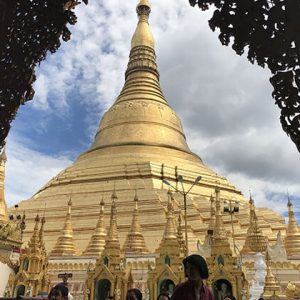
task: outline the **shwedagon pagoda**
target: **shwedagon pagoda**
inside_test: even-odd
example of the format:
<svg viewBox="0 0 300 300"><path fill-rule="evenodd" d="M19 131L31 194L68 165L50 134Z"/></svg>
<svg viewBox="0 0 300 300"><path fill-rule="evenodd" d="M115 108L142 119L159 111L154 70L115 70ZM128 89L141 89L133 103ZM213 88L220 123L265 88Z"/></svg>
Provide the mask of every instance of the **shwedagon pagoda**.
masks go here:
<svg viewBox="0 0 300 300"><path fill-rule="evenodd" d="M181 260L188 253L199 253L206 258L210 268L208 284L214 291L216 299L223 293L220 287L223 282L236 299L258 299L262 294L265 299L300 298L300 230L295 218L291 201L287 198L289 221L287 225L283 217L269 208L256 208L253 198L248 199L231 183L205 165L201 158L189 149L180 120L164 96L159 83L159 72L156 62L155 43L148 21L151 9L148 0L141 0L137 7L138 23L132 39L124 86L114 103L103 116L93 143L75 162L43 186L32 198L20 202L18 208L7 209L4 194L5 162L6 158L4 151L1 156L0 185L0 268L5 268L7 285L0 287L0 295L12 296L21 293L33 296L48 292L50 287L60 281L59 274L70 273L69 287L74 299L106 299L108 293L118 299L124 299L127 289L134 286L141 289L146 299L155 299L161 290L172 292L173 286L184 280ZM192 187L186 198L186 220L184 206L184 194ZM20 254L10 255L23 244ZM19 216L12 220L8 215ZM185 238L186 229L188 238L186 243Z"/></svg>

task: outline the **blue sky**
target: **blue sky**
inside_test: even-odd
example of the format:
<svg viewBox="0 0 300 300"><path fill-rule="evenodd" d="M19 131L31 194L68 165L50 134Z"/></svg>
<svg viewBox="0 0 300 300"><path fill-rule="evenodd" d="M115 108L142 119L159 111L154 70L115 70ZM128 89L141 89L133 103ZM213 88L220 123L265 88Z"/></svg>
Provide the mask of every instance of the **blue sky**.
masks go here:
<svg viewBox="0 0 300 300"><path fill-rule="evenodd" d="M68 95L76 100L67 109L64 115L54 113L50 113L46 110L42 111L36 108L30 103L27 105L22 106L17 118L13 125L11 135L19 137L26 138L29 147L37 151L49 155L65 154L69 156L73 159L81 152L86 149L90 142L90 138L85 120L88 116L87 109L85 105L79 101L78 95L71 93Z"/></svg>
<svg viewBox="0 0 300 300"><path fill-rule="evenodd" d="M210 12L204 13L188 5L188 1L152 0L152 12L150 22L156 39L159 69L161 74L161 84L167 99L182 120L189 145L210 167L226 177L247 195L250 187L258 206L269 206L284 214L286 210L286 190L290 191L299 220L300 205L299 201L300 156L295 147L280 127L278 110L271 96L272 90L268 80L269 72L251 64L243 57L237 57L230 48L222 47L218 40L217 35L209 30L207 22ZM73 33L72 40L64 44L55 55L50 55L37 71L36 92L34 100L21 107L12 127L7 143L7 152L8 156L6 186L6 195L9 205L30 197L52 177L69 164L82 152L89 147L103 113L114 101L123 84L130 46L130 40L136 24L135 6L137 1L129 1L112 0L106 1L93 1L87 6L81 5L77 7L78 23L71 29Z"/></svg>

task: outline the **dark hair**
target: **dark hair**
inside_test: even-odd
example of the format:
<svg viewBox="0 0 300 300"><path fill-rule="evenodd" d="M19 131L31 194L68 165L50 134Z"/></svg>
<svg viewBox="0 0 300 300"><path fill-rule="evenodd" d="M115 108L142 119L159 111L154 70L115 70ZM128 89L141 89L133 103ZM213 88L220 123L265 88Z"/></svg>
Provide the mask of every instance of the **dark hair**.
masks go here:
<svg viewBox="0 0 300 300"><path fill-rule="evenodd" d="M160 296L164 296L168 298L169 300L170 298L170 297L168 293L164 292L163 292L159 294L157 300L159 300Z"/></svg>
<svg viewBox="0 0 300 300"><path fill-rule="evenodd" d="M194 254L187 257L183 260L183 264L185 269L185 275L187 276L186 272L186 268L188 263L198 268L200 275L202 279L207 279L208 277L208 269L207 264L205 260L202 256L195 254Z"/></svg>
<svg viewBox="0 0 300 300"><path fill-rule="evenodd" d="M126 300L130 292L133 292L137 298L138 300L142 300L142 294L140 290L135 288L131 289L130 288L127 292Z"/></svg>
<svg viewBox="0 0 300 300"><path fill-rule="evenodd" d="M61 284L58 284L52 288L48 296L48 299L52 299L50 298L58 291L60 291L63 297L68 297L69 290L68 289L65 285L60 283Z"/></svg>
<svg viewBox="0 0 300 300"><path fill-rule="evenodd" d="M232 295L228 295L226 296L222 299L226 299L227 298L232 300L236 300L236 298Z"/></svg>

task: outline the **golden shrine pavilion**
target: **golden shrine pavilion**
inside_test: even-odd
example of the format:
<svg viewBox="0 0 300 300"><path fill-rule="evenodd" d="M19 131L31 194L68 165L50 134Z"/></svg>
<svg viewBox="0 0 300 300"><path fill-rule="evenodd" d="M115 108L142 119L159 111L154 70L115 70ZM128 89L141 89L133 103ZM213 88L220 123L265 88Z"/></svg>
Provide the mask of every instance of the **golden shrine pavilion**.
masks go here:
<svg viewBox="0 0 300 300"><path fill-rule="evenodd" d="M155 43L148 21L151 9L148 0L140 0L137 7L138 23L131 42L131 49L123 88L111 108L104 114L90 149L80 155L75 162L52 179L31 198L19 203L19 211L26 211L26 229L23 235L23 243L33 246L38 242L33 237L38 234L39 213L44 211L43 236L39 240L46 248L38 255L42 266L46 260L45 255L47 250L47 276L41 276L43 290L50 280L52 285L60 281L58 273L73 273L68 285L75 299L106 299L108 294L114 295L115 299L124 299L127 288L138 287L143 291L145 299L155 299L161 290L172 291L173 285L184 280L181 260L186 253L199 253L205 256L210 266L210 277L208 284L214 288L217 296L225 282L237 299L251 299L249 291L254 274L254 253L267 251L267 258L265 295L284 297L287 285L296 287L292 296L297 294L300 282L300 231L293 214L292 204L289 199L289 225L285 224L284 218L269 208L255 208L253 200L246 199L238 189L226 179L207 167L202 159L189 149L180 120L164 96L159 83L159 72L156 62ZM225 201L238 204L238 209L235 213L223 214ZM169 184L181 192L195 185L186 197L186 220L182 192L171 193ZM0 216L5 215L5 205L0 202ZM11 277L10 282L15 284L16 278ZM276 270L276 279L271 270ZM188 239L185 243L185 229ZM186 221L187 227L182 223Z"/></svg>

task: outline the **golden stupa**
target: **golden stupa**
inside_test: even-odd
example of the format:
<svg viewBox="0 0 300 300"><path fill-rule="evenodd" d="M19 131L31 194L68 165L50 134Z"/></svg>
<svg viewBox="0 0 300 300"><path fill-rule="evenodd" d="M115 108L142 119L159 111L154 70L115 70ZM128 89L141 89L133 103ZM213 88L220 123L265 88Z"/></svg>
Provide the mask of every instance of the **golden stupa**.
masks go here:
<svg viewBox="0 0 300 300"><path fill-rule="evenodd" d="M200 174L202 180L196 184L187 198L187 209L189 252L195 252L197 248L197 240L204 241L210 221L210 197L217 185L220 191L221 205L225 199L239 201L240 211L233 216L234 233L237 246L242 249L249 225L249 202L234 185L205 165L201 158L189 149L180 119L165 98L159 84L159 74L156 62L155 43L148 22L150 7L148 1L142 0L137 8L139 19L131 44L131 49L123 88L112 106L103 116L93 143L88 150L80 155L72 165L61 172L44 186L30 199L19 203L19 210L26 212L27 227L24 236L24 243L28 241L33 232L35 215L46 207L45 216L47 221L44 233L45 244L48 252L55 251L54 247L65 223L68 200L72 194L72 226L75 249L69 249L73 255L80 255L87 247L95 230L99 216L99 197L103 196L105 204L104 223L108 226L111 203L111 195L114 191L118 198L116 202L118 213L118 234L122 246L131 227L132 215L136 204L133 200L137 192L139 196L139 221L146 245L142 247L153 253L158 248L167 221L165 211L168 201L168 186L163 183L163 178L181 191L182 186L178 179L179 174L183 177L183 184L186 191ZM283 218L270 209L256 209L261 231L272 241L276 241L277 232L281 230L285 235L285 226ZM183 198L181 194L174 193L174 213L177 221L179 215L183 216ZM228 231L230 243L231 222L230 216L224 215L224 228Z"/></svg>

